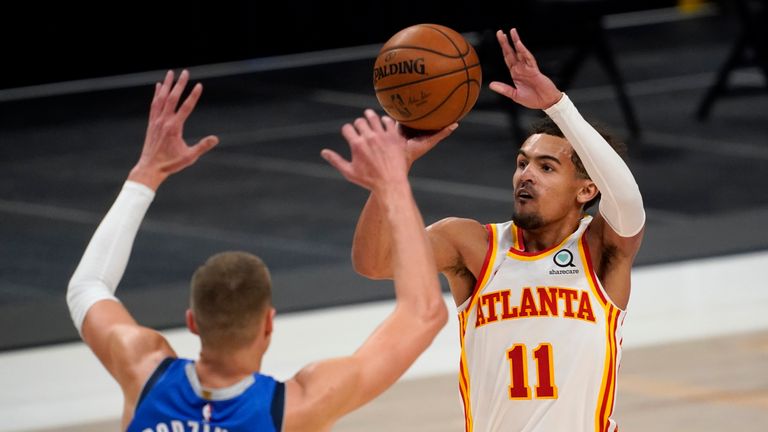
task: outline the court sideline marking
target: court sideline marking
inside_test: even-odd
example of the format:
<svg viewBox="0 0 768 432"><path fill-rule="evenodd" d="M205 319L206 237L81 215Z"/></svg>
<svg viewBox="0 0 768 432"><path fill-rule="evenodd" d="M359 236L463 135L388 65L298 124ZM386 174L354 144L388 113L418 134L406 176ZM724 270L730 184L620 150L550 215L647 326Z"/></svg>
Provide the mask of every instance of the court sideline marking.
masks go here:
<svg viewBox="0 0 768 432"><path fill-rule="evenodd" d="M285 251L297 253L318 255L327 257L346 258L350 255L348 248L324 243L292 239L262 234L257 234L200 226L158 221L146 218L139 230L157 234L212 241L238 243L250 243ZM95 226L103 218L102 214L55 205L41 204L0 199L0 212L9 214Z"/></svg>

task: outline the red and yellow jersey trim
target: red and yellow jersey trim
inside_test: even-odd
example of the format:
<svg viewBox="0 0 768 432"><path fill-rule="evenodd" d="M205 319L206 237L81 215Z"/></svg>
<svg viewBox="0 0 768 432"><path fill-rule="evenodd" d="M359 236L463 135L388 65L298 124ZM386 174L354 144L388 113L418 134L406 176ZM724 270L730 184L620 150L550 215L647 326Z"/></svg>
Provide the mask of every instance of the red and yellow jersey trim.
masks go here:
<svg viewBox="0 0 768 432"><path fill-rule="evenodd" d="M466 356L465 343L465 335L468 317L475 306L478 296L478 294L489 281L496 258L498 245L498 230L496 224L487 224L486 228L488 232L488 247L483 265L476 278L477 280L469 299L467 307L458 314L459 322L459 330L461 349L461 353L459 373L459 390L461 395L465 416L465 428L466 432L471 432L473 427L470 398L470 382Z"/></svg>
<svg viewBox="0 0 768 432"><path fill-rule="evenodd" d="M470 296L469 306L466 310L471 310L472 302L473 304L477 296L477 295L488 282L492 271L493 265L496 259L498 244L498 230L496 224L487 224L486 229L488 232L488 246L482 267L476 278L476 283Z"/></svg>
<svg viewBox="0 0 768 432"><path fill-rule="evenodd" d="M605 313L606 326L606 349L600 390L595 411L595 432L607 432L610 425L610 419L614 406L618 365L618 346L621 342L616 339L618 325L620 325L619 318L622 312L618 307L613 304L601 286L595 273L585 234L579 240L579 251L583 266L587 271L587 279L594 296L598 298Z"/></svg>
<svg viewBox="0 0 768 432"><path fill-rule="evenodd" d="M470 391L470 386L469 373L467 363L466 352L464 342L465 337L466 321L469 314L466 310L459 314L460 337L461 351L459 374L459 389L464 410L465 432L473 432L473 421L471 408Z"/></svg>
<svg viewBox="0 0 768 432"><path fill-rule="evenodd" d="M566 243L572 238L573 234L568 236L558 244L542 251L530 252L525 251L523 231L513 223L510 228L512 232L511 235L513 240L513 244L507 252L507 256L522 261L532 261L540 259L550 255L563 248Z"/></svg>
<svg viewBox="0 0 768 432"><path fill-rule="evenodd" d="M595 432L608 432L610 425L610 418L614 408L617 372L618 367L617 362L618 345L616 339L616 331L621 313L617 308L610 306L610 311L607 316L606 335L607 339L603 378L595 412Z"/></svg>
<svg viewBox="0 0 768 432"><path fill-rule="evenodd" d="M587 272L587 278L594 295L598 298L603 308L607 308L611 303L609 298L600 285L594 269L585 232L579 240L579 253L582 261L583 267Z"/></svg>

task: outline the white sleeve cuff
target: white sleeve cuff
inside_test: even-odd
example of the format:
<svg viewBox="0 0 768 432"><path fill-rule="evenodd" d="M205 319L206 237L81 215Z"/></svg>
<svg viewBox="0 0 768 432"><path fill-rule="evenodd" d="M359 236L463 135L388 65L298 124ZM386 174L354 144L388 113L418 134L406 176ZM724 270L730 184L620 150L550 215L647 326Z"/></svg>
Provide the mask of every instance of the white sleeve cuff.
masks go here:
<svg viewBox="0 0 768 432"><path fill-rule="evenodd" d="M135 237L146 212L155 195L154 191L145 185L131 181L126 181L120 193L111 208L102 221L91 239L69 283L67 293L67 302L74 325L82 336L82 326L88 311L96 302L107 299L118 301L114 294L126 268Z"/></svg>

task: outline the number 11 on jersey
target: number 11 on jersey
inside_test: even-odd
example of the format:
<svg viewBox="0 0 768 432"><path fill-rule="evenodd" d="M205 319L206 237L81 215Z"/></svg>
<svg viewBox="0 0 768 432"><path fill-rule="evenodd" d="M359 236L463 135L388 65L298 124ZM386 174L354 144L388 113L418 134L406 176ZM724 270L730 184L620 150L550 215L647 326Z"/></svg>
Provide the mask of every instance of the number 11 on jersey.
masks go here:
<svg viewBox="0 0 768 432"><path fill-rule="evenodd" d="M527 348L525 344L516 344L507 351L506 355L510 365L510 375L511 383L509 387L509 395L510 399L531 399L531 391L528 385ZM549 343L541 343L533 351L533 357L536 363L537 373L537 383L535 389L535 397L539 399L557 399L557 388L554 384L554 366L552 348Z"/></svg>

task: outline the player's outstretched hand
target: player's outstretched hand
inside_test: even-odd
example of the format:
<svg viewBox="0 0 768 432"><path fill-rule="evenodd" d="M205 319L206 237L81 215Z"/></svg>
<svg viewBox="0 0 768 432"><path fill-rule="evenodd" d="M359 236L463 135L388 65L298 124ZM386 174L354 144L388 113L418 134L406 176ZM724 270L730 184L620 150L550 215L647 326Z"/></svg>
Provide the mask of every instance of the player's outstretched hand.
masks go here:
<svg viewBox="0 0 768 432"><path fill-rule="evenodd" d="M459 126L458 123L454 123L436 132L427 134L422 134L415 136L410 136L402 126L403 125L398 125L401 134L407 137L407 152L409 168L418 159L431 150L440 142L451 134Z"/></svg>
<svg viewBox="0 0 768 432"><path fill-rule="evenodd" d="M506 35L502 30L497 31L497 39L501 47L505 62L509 70L514 86L496 81L489 84L490 89L530 109L545 109L550 107L560 100L562 93L548 77L541 72L533 55L523 44L516 29L511 29L510 34L512 45Z"/></svg>
<svg viewBox="0 0 768 432"><path fill-rule="evenodd" d="M407 139L398 129L397 124L393 119L387 116L380 117L371 108L364 111L364 117L357 118L352 124L346 123L340 131L350 146L351 158L349 162L337 153L328 149L323 149L320 155L333 166L349 181L372 191L380 191L392 184L396 184L402 181L407 181L407 174L409 166L407 150Z"/></svg>
<svg viewBox="0 0 768 432"><path fill-rule="evenodd" d="M197 83L179 106L181 95L189 80L189 72L185 69L179 76L178 81L174 83L174 73L168 70L163 83L156 83L154 96L151 105L146 136L140 159L129 175L129 180L141 182L155 190L169 176L195 163L198 158L218 144L219 138L211 134L190 147L182 136L185 122L195 107L202 92L202 85Z"/></svg>

